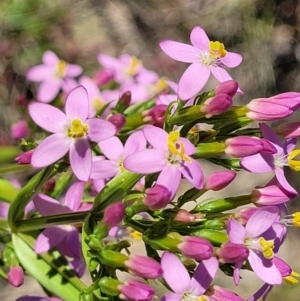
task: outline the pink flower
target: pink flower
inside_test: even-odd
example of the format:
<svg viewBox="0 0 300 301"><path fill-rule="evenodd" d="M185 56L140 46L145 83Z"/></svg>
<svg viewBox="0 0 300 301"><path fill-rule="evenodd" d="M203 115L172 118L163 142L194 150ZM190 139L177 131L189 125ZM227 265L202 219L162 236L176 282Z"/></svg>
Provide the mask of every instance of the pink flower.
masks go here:
<svg viewBox="0 0 300 301"><path fill-rule="evenodd" d="M75 81L71 78L78 76L82 73L82 69L80 66L66 63L65 61L61 60L51 51L46 51L43 56L43 64L32 67L26 74L26 78L31 81L37 82L41 82L37 94L37 100L43 102L48 103L52 101L56 96L61 88L65 85L69 85L69 81Z"/></svg>
<svg viewBox="0 0 300 301"><path fill-rule="evenodd" d="M195 26L191 32L190 39L193 46L186 44L168 40L162 41L160 44L161 49L169 56L175 60L187 63L192 63L184 73L179 81L178 92L179 97L183 100L187 100L197 94L204 86L208 80L211 72L219 82L227 81L232 79L228 73L222 68L225 66L232 68L237 66L242 62L242 58L239 54L226 51L224 46L225 45L217 41L210 41L205 32L200 26Z"/></svg>
<svg viewBox="0 0 300 301"><path fill-rule="evenodd" d="M107 121L95 118L87 119L89 111L89 101L86 88L79 86L71 91L66 101L66 114L51 105L39 103L31 103L29 106L29 113L34 122L47 131L53 133L39 144L32 155L31 162L32 166L38 168L50 165L60 159L69 151L70 163L73 171L77 178L83 181L87 181L91 173L92 165L92 152L88 140L98 142L104 140L113 136L116 132L114 125Z"/></svg>
<svg viewBox="0 0 300 301"><path fill-rule="evenodd" d="M30 130L26 121L24 120L20 120L20 121L13 125L12 124L11 131L11 136L16 139L19 139L28 137L30 133Z"/></svg>
<svg viewBox="0 0 300 301"><path fill-rule="evenodd" d="M19 266L14 266L16 267L11 267L9 272L7 276L10 284L15 287L18 287L22 285L24 281L24 274L23 269Z"/></svg>

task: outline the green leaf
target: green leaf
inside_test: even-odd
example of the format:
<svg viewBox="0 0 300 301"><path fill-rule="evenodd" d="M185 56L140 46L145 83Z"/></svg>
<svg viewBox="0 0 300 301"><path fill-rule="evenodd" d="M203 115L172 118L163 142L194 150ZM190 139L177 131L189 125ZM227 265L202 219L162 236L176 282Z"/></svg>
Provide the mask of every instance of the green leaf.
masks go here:
<svg viewBox="0 0 300 301"><path fill-rule="evenodd" d="M81 290L86 288L85 284L78 278L57 259L51 253L46 253L39 255L36 254L33 249L34 239L30 236L22 234L13 234L12 239L14 249L20 262L25 269L27 271L45 287L49 291L66 301L70 301L79 300L79 297Z"/></svg>
<svg viewBox="0 0 300 301"><path fill-rule="evenodd" d="M7 147L1 146L0 149L0 163L5 163L13 161L14 158L21 152L19 148L17 147Z"/></svg>
<svg viewBox="0 0 300 301"><path fill-rule="evenodd" d="M19 192L19 189L18 189L7 180L5 179L0 179L0 199L3 201L11 203L16 197Z"/></svg>

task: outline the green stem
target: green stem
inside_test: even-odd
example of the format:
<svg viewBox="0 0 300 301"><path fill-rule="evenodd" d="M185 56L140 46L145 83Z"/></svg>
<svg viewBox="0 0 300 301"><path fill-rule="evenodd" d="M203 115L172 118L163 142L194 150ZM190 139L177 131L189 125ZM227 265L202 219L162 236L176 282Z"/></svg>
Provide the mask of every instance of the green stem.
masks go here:
<svg viewBox="0 0 300 301"><path fill-rule="evenodd" d="M0 169L0 173L1 175L3 174L10 173L23 172L21 171L32 169L32 166L29 164L20 165L18 164L9 164L11 165L2 166Z"/></svg>
<svg viewBox="0 0 300 301"><path fill-rule="evenodd" d="M7 275L0 267L0 277L4 279L5 280L7 280Z"/></svg>
<svg viewBox="0 0 300 301"><path fill-rule="evenodd" d="M224 142L214 142L210 143L201 143L196 146L196 152L192 155L194 159L199 158L206 158L215 157L224 154L224 149L225 151L226 146Z"/></svg>

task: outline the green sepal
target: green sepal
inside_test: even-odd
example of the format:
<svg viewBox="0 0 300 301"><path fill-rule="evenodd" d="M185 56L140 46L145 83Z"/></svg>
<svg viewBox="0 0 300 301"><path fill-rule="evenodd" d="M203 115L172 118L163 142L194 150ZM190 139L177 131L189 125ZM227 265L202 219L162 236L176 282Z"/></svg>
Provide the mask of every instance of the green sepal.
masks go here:
<svg viewBox="0 0 300 301"><path fill-rule="evenodd" d="M226 229L226 223L224 219L215 219L211 220L208 220L204 222L205 229L206 228L216 230L222 230Z"/></svg>
<svg viewBox="0 0 300 301"><path fill-rule="evenodd" d="M201 143L196 146L196 150L194 154L191 156L194 158L207 158L219 156L223 154L226 148L226 144L223 142L212 142L210 143Z"/></svg>
<svg viewBox="0 0 300 301"><path fill-rule="evenodd" d="M179 251L177 247L180 242L181 244L182 240L182 236L179 234L175 232L169 232L165 237L154 239L155 238L150 238L145 235L143 235L143 239L145 243L150 245L153 249L158 250L168 250L172 252L177 252Z"/></svg>
<svg viewBox="0 0 300 301"><path fill-rule="evenodd" d="M119 293L118 287L121 283L122 284L119 280L107 277L100 278L99 285L101 292L110 296L115 296L119 295L120 291Z"/></svg>
<svg viewBox="0 0 300 301"><path fill-rule="evenodd" d="M0 164L12 162L15 158L16 156L20 154L21 151L20 150L18 147L6 146L1 146L0 149Z"/></svg>
<svg viewBox="0 0 300 301"><path fill-rule="evenodd" d="M211 242L214 246L219 246L223 243L227 242L228 241L228 237L226 233L225 232L221 232L209 229L201 229L192 233L193 236L201 237L206 239Z"/></svg>
<svg viewBox="0 0 300 301"><path fill-rule="evenodd" d="M107 250L103 249L99 252L99 256L100 262L104 265L111 267L119 268L120 267L125 268L125 264L124 262L130 258L124 254L110 250Z"/></svg>
<svg viewBox="0 0 300 301"><path fill-rule="evenodd" d="M10 203L14 201L19 192L19 189L15 187L12 183L5 179L0 179L0 197L1 201L9 202Z"/></svg>

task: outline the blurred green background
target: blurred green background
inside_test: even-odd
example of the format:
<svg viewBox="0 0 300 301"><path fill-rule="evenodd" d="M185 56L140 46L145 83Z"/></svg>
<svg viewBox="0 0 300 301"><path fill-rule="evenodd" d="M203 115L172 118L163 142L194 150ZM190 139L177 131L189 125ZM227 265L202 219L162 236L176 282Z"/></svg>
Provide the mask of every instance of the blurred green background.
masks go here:
<svg viewBox="0 0 300 301"><path fill-rule="evenodd" d="M246 103L253 98L270 96L277 93L288 91L300 91L300 34L300 7L297 0L176 0L169 1L155 0L84 0L80 1L76 0L1 0L0 6L0 145L13 145L17 143L10 136L10 126L22 118L23 111L19 104L21 99L33 100L37 88L34 84L27 82L24 76L29 67L40 63L45 50L51 49L61 58L68 62L83 65L85 75L93 76L100 66L96 58L100 52L115 56L126 52L141 58L147 68L157 71L161 76L166 75L173 80L178 80L187 64L173 61L161 52L157 43L164 38L189 43L189 33L194 26L199 25L205 29L211 40L218 40L224 43L227 50L241 53L244 58L242 65L229 71L233 78L237 80L245 94L235 98L235 103ZM300 245L296 229L291 229L288 239L282 251L283 257L300 272L300 263L298 252ZM274 289L268 300L297 300L300 286L284 286ZM247 298L252 287L258 287L262 284L245 279L239 291ZM0 289L0 300L14 300L10 292L17 290L6 286L6 290ZM297 174L287 174L296 189L300 186ZM291 209L296 210L300 199L295 199L291 204ZM217 83L211 79L207 87L212 88ZM288 120L295 121L299 118L299 113ZM2 292L8 294L9 289L9 297L1 297ZM224 285L232 279L223 279Z"/></svg>

